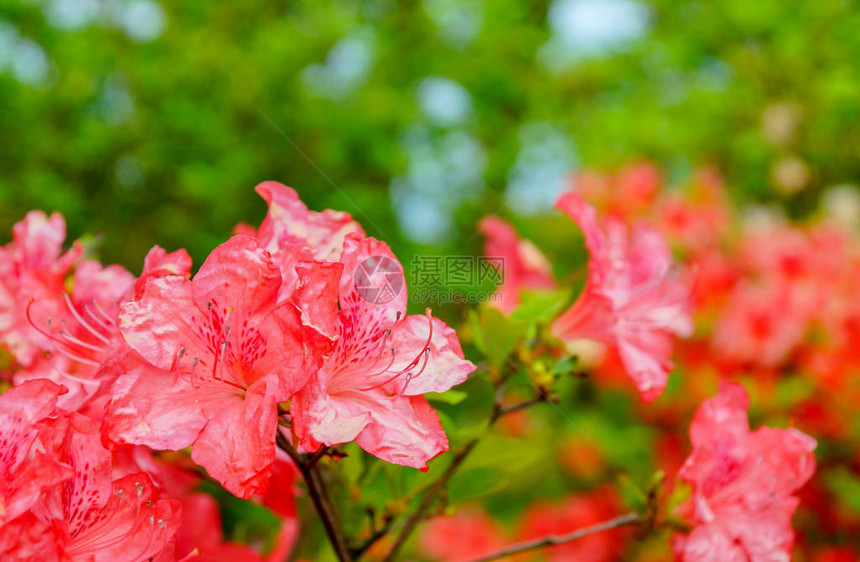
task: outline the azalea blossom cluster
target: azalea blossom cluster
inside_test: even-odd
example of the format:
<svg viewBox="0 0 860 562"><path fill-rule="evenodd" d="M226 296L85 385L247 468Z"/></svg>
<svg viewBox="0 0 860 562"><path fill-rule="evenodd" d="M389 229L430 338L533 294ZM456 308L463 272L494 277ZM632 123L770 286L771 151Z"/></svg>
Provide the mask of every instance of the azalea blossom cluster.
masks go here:
<svg viewBox="0 0 860 562"><path fill-rule="evenodd" d="M860 281L860 242L826 223L803 229L769 217L741 220L730 212L716 174L700 173L688 192L666 191L657 168L642 163L613 174L582 173L556 203L570 240L583 240L583 284L571 301L568 290L578 283L555 275L557 263L500 217L486 216L479 224L488 257L505 259L500 300L476 307L463 341L475 345L494 400L489 420L460 432L427 401L467 381L477 366L466 359L456 332L431 312L409 315L403 268L387 244L370 236L346 212L308 210L293 189L270 181L256 186L269 208L259 228L242 224L193 271L188 252L155 247L146 255L140 275L96 261L79 241L66 246L63 217L34 211L13 227L13 240L0 249L0 341L5 392L0 397L0 554L4 560L167 560L206 559L282 560L294 554L299 528L295 498L300 475L339 560L382 555L393 561L416 527L427 518L414 551L432 560L471 560L542 549L548 559L612 560L624 555L628 537L662 537L662 551L640 559L664 560L668 547L681 560L785 560L796 543L792 520L800 502L827 494L816 481L816 441L798 428L758 423L764 414L792 413L792 421L819 434L844 438L849 430L814 409L828 395L849 409L857 309L850 294ZM622 495L606 482L609 455L586 437L560 441L559 463L578 484L576 493L532 502L507 527L474 504L452 517L444 489L491 430L528 440L533 405L558 401L556 384L572 368L594 375L589 383L608 392L633 385L636 414L654 435L654 463L663 471L636 512L624 514ZM229 541L219 492L269 513L270 530L253 545ZM359 448L379 461L421 470L450 447L454 455L435 475L412 471L419 489L379 494L374 478L395 479L355 458ZM337 481L350 511L368 513L368 524L347 537L326 487ZM790 410L768 396L787 378L806 381ZM505 394L517 372L530 382L531 400ZM456 406L466 393L454 391L446 400Z"/></svg>
<svg viewBox="0 0 860 562"><path fill-rule="evenodd" d="M674 338L689 336L692 332L691 302L687 286L674 269L672 254L663 236L655 229L641 222L631 226L614 215L599 221L596 211L579 193L571 191L561 196L555 206L573 220L582 231L589 255L587 283L575 303L552 322L552 333L559 339L575 346L579 340L589 340L609 346L620 356L626 370L645 401L653 401L663 392L672 366L671 359ZM541 289L555 286L549 262L531 242L519 239L511 226L496 217L486 217L480 226L487 239L485 254L505 256L508 274L500 290L504 295L504 310L509 312L516 307L519 292L525 289Z"/></svg>
<svg viewBox="0 0 860 562"><path fill-rule="evenodd" d="M613 381L617 372L623 372L634 384L644 402L651 402L663 393L670 373L673 335L691 339L680 346L683 368L718 368L719 394L700 403L689 430L692 451L686 460L678 459L681 441L669 433L663 447L666 468L685 500L670 514L687 532L676 535L675 553L682 560L789 560L794 540L791 521L799 502L796 494L815 472L815 440L799 430L762 427L751 433L748 421L749 397L745 388L729 380L755 365L757 375L773 382L773 367L782 365L818 322L845 343L846 314L857 308L842 300L829 301L834 292L859 285L851 275L858 262L845 254L850 242L837 229L821 226L806 232L784 225L760 225L743 238L739 260L725 244L730 217L717 175L707 171L696 178L691 195L663 190L661 177L654 166L638 164L611 175L587 172L573 179L574 190L562 196L555 206L576 222L582 232L589 257L586 285L572 306L551 323L551 332L573 352L591 352L582 341L600 344L601 352L590 362L598 385ZM501 290L511 295L557 286L549 262L531 241L521 240L511 226L494 216L483 220L487 255L504 255L512 273ZM644 418L683 427L689 411L667 400L642 409ZM671 245L681 252L686 269L673 265ZM614 555L593 552L583 560L612 560ZM683 395L687 401L706 392L699 377L699 389ZM696 385L691 373L684 373L684 386ZM695 317L702 333L693 338ZM834 367L815 352L820 364ZM709 350L700 345L704 334ZM834 348L825 346L828 359ZM490 541L497 534L483 533Z"/></svg>
<svg viewBox="0 0 860 562"><path fill-rule="evenodd" d="M247 560L259 555L248 548L222 543L217 509L210 497L195 491L202 477L195 464L233 495L263 503L282 518L279 546L269 555L284 557L297 531L292 496L294 467L289 457L275 448L278 440L298 454L353 441L369 453L388 462L419 468L449 447L438 417L422 395L446 390L464 381L475 366L465 359L454 330L430 314L406 315L407 294L372 295L376 274L403 276L402 266L385 243L368 236L346 212L310 212L291 188L269 181L256 187L270 208L259 229L240 224L237 234L213 250L192 277L188 252L152 248L138 277L118 265L104 266L89 257L78 241L64 252L65 226L62 216L34 211L13 228L13 241L0 250L0 342L8 354L6 374L14 386L0 397L0 551L3 559L167 560L200 554L212 559L240 548ZM190 461L170 453L190 448Z"/></svg>

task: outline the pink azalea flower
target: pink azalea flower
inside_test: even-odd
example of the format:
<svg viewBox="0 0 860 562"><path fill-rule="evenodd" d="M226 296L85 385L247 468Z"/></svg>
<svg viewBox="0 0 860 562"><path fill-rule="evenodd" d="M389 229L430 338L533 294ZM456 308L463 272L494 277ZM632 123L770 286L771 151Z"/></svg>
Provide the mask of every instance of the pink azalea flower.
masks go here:
<svg viewBox="0 0 860 562"><path fill-rule="evenodd" d="M127 347L116 326L120 303L131 297L136 278L119 265L105 266L94 260L78 260L82 250L78 245L63 255L59 254L65 235L65 224L58 213L48 218L41 212L32 212L16 226L14 242L0 251L0 269L9 268L9 274L0 279L0 325L5 321L15 328L0 337L19 359L13 378L16 383L44 377L64 386L69 390L59 398L59 404L63 409L79 411L100 419L106 390L116 375L115 364L124 357ZM141 285L148 278L162 275L187 273L190 268L190 259L184 250L168 254L156 246L147 256L144 271L136 284Z"/></svg>
<svg viewBox="0 0 860 562"><path fill-rule="evenodd" d="M673 276L671 255L663 237L656 231L643 224L636 224L631 231L626 224L613 217L606 218L602 226L598 223L595 210L577 193L566 193L555 205L574 220L582 230L590 256L587 282L583 292L573 306L556 320L552 328L554 335L565 341L581 339L596 340L617 349L628 375L632 378L645 401L654 400L662 393L672 366L669 360L672 350L673 336L688 336L693 329L688 303L689 290Z"/></svg>
<svg viewBox="0 0 860 562"><path fill-rule="evenodd" d="M482 219L478 228L487 238L484 248L484 256L504 259L503 273L504 281L498 288L501 293L501 302L494 303L502 312L509 314L518 306L520 292L524 289L550 289L555 286L550 265L538 248L530 241L519 238L515 230L506 221L494 216L487 216Z"/></svg>
<svg viewBox="0 0 860 562"><path fill-rule="evenodd" d="M280 272L254 238L237 235L213 251L193 279L172 275L149 279L139 300L126 302L120 315L120 329L128 345L142 356L143 361L129 360L126 371L113 386L106 416L108 437L120 443L144 444L153 448L177 450L193 445L191 457L232 493L245 498L265 490L275 456L275 440L279 402L288 400L306 381L305 372L313 372L311 351L301 337L298 313L291 303L275 304L281 284Z"/></svg>
<svg viewBox="0 0 860 562"><path fill-rule="evenodd" d="M111 454L102 446L97 423L87 417L57 409L56 402L61 388L46 380L28 382L12 389L0 397L4 408L0 420L3 498L0 502L0 556L5 560L144 560L157 556L170 547L170 542L181 520L180 505L173 500L159 499L148 477L143 473L132 474L117 480L111 480Z"/></svg>
<svg viewBox="0 0 860 562"><path fill-rule="evenodd" d="M27 368L19 370L13 378L16 383L39 378L46 378L65 386L69 391L60 398L59 405L66 410L79 411L100 418L103 402L95 399L104 398L107 388L115 377L115 371L110 368L115 359L122 356L126 347L115 325L120 304L130 293L135 280L133 275L120 266L112 265L106 267L95 261L86 260L77 263L71 285L71 292L62 291L57 296L64 304L62 309L55 311L56 316L48 317L41 326L36 319L42 302L30 301L27 313L34 329L48 341L45 345L46 354L38 358Z"/></svg>
<svg viewBox="0 0 860 562"><path fill-rule="evenodd" d="M294 430L302 447L310 452L322 445L333 445L354 440L366 451L388 462L424 469L427 461L447 449L448 444L437 415L422 395L428 392L443 392L464 381L475 366L465 359L455 332L443 322L428 315L404 316L407 300L402 268L387 245L374 239L351 235L346 238L340 264L300 270L304 280L296 295L305 320L332 339L322 367L311 374L309 382L294 398L291 404ZM339 309L334 302L322 307L305 305L318 291L305 292L308 286L327 286L339 291ZM386 287L403 287L397 294L379 292Z"/></svg>
<svg viewBox="0 0 860 562"><path fill-rule="evenodd" d="M169 253L161 247L156 245L149 251L145 257L143 270L140 277L136 281L134 286L135 298L139 299L143 294L147 280L172 275L190 275L192 260L190 256L185 249L180 249Z"/></svg>
<svg viewBox="0 0 860 562"><path fill-rule="evenodd" d="M180 454L169 456L155 455L145 446L124 446L114 450L114 479L142 471L146 472L159 490L181 503L184 517L175 537L175 554L185 560L199 560L237 561L286 560L295 543L299 525L295 509L295 481L298 471L287 454L279 451L274 466L271 484L263 496L253 498L268 508L282 520L273 547L264 558L250 545L226 541L223 535L219 503L210 495L199 490L205 478L186 456Z"/></svg>
<svg viewBox="0 0 860 562"><path fill-rule="evenodd" d="M82 253L82 247L76 244L71 250L61 253L66 233L65 222L60 214L54 213L49 217L40 211L31 211L24 219L13 227L13 241L0 249L0 343L11 352L19 364L29 366L36 358L40 351L50 348L50 338L39 332L30 317L29 303L33 301L39 302L35 324L44 327L47 318L60 316L65 310L63 299L65 279L71 267Z"/></svg>
<svg viewBox="0 0 860 562"><path fill-rule="evenodd" d="M677 540L674 548L684 560L709 561L769 561L790 559L793 536L791 520L799 500L793 495L815 472L814 439L795 429L776 429L764 426L751 433L747 422L748 396L742 385L723 382L718 395L705 401L698 409L690 428L693 450L678 475L692 486L692 498L678 509L695 527L690 534Z"/></svg>
<svg viewBox="0 0 860 562"><path fill-rule="evenodd" d="M45 493L53 486L71 477L73 473L69 467L59 462L53 452L47 450L42 435L48 428L43 427L57 417L56 406L59 395L66 390L48 380L36 380L11 388L0 396L0 468L0 527L20 516L44 498Z"/></svg>
<svg viewBox="0 0 860 562"><path fill-rule="evenodd" d="M280 183L269 181L256 185L255 191L268 202L269 210L256 233L262 248L269 251L275 264L280 267L283 277L283 283L280 295L282 299L291 295L297 281L296 264L301 260L339 261L345 237L352 232L364 236L362 228L348 213L326 209L321 212L309 211L294 190ZM241 232L249 233L254 230L244 224Z"/></svg>

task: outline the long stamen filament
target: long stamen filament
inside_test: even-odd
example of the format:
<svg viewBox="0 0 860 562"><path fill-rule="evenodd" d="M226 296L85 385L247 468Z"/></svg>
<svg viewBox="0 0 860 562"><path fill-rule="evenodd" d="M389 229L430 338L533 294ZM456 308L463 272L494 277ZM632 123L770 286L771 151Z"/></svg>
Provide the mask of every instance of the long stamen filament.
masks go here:
<svg viewBox="0 0 860 562"><path fill-rule="evenodd" d="M69 333L65 321L66 320L61 321L62 329L57 333L63 338L69 342L81 347L101 354L105 349L88 343L83 341Z"/></svg>
<svg viewBox="0 0 860 562"><path fill-rule="evenodd" d="M95 314L90 307L90 304L95 304L94 300L88 304L84 304L83 309L98 326L102 327L106 331L110 333L113 329L114 322L107 323L102 319Z"/></svg>
<svg viewBox="0 0 860 562"><path fill-rule="evenodd" d="M105 344L109 344L109 340L103 335L89 325L78 311L72 302L68 294L64 292L63 296L66 303L67 307L78 322L82 326L94 336Z"/></svg>
<svg viewBox="0 0 860 562"><path fill-rule="evenodd" d="M393 374L390 378L369 387L357 389L361 391L368 391L376 389L386 385L392 382L404 373L409 373L409 378L403 389L404 391L413 378L416 378L422 374L426 368L429 359L429 355L433 334L433 321L430 307L424 310L429 322L428 336L419 354L407 365L402 369ZM410 372L416 367L423 357L424 362L419 372L413 376ZM393 363L393 355L392 362L385 370L370 376L377 376L388 371Z"/></svg>

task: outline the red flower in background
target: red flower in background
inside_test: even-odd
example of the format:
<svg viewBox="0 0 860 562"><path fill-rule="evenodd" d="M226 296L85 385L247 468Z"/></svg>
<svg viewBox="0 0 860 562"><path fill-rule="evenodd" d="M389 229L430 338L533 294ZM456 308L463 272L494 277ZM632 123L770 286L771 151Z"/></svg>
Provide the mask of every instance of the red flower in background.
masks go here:
<svg viewBox="0 0 860 562"><path fill-rule="evenodd" d="M541 538L550 535L562 535L606 521L618 515L619 501L612 489L602 488L590 493L580 494L567 498L561 503L552 504L538 503L529 506L523 514L520 535L522 540ZM624 549L624 529L616 529L610 531L588 535L576 541L544 549L547 559L553 562L572 560L587 562L607 562L616 559Z"/></svg>
<svg viewBox="0 0 860 562"><path fill-rule="evenodd" d="M659 192L663 180L661 171L654 164L647 162L638 162L623 167L616 174L609 174L587 170L573 175L570 182L573 191L581 193L585 199L607 213L627 219L640 215L650 209Z"/></svg>
<svg viewBox="0 0 860 562"><path fill-rule="evenodd" d="M484 256L504 259L503 271L504 281L498 288L501 293L501 302L495 303L502 312L509 314L518 306L522 289L550 289L555 286L551 266L537 247L530 240L521 239L513 228L506 221L494 216L488 216L483 218L479 224L479 231L486 236Z"/></svg>
<svg viewBox="0 0 860 562"><path fill-rule="evenodd" d="M631 229L617 218L608 217L601 228L594 209L577 193L567 193L555 204L581 227L590 256L588 278L584 291L573 305L554 322L552 329L555 336L565 341L587 339L599 341L617 350L628 374L634 381L644 401L654 400L663 392L672 365L670 361L674 336L687 336L693 331L689 307L689 289L674 276L671 255L663 237L656 231L640 223Z"/></svg>
<svg viewBox="0 0 860 562"><path fill-rule="evenodd" d="M751 433L747 422L748 395L741 385L724 382L718 395L705 401L698 409L690 428L693 451L679 472L680 478L692 485L692 498L678 509L694 527L691 533L676 540L675 550L684 560L709 561L764 561L789 559L793 540L791 520L799 500L793 495L814 474L816 462L812 452L816 444L812 438L794 429L785 430L762 427Z"/></svg>
<svg viewBox="0 0 860 562"><path fill-rule="evenodd" d="M128 352L117 327L118 307L132 295L132 286L141 286L148 278L163 275L167 269L186 274L190 267L190 259L184 250L170 254L157 247L148 254L142 275L137 279L120 265L104 266L97 261L80 259L82 248L76 243L72 250L60 255L60 249L65 237L65 223L59 214L47 218L42 212L33 212L15 227L15 237L12 243L0 251L0 270L7 267L9 275L0 280L0 322L11 326L11 330L0 330L0 339L15 355L18 363L14 368L14 382L19 383L34 379L48 379L65 386L68 390L58 399L61 408L82 412L100 420L107 390L117 375L116 363ZM19 344L24 336L28 345Z"/></svg>
<svg viewBox="0 0 860 562"><path fill-rule="evenodd" d="M63 301L65 279L75 261L82 255L83 248L77 244L69 251L61 253L66 233L65 221L60 214L54 213L49 217L40 211L30 211L24 220L13 226L13 241L0 249L0 340L20 365L27 366L31 365L40 351L52 348L50 337L40 332L36 327L46 326L48 318L59 318L65 313L66 305ZM38 314L34 321L30 317L30 303L39 302Z"/></svg>
<svg viewBox="0 0 860 562"><path fill-rule="evenodd" d="M419 550L430 559L448 562L464 562L485 556L503 547L505 542L503 533L496 523L484 511L477 509L465 509L451 516L439 516L428 520L422 528L419 538Z"/></svg>
<svg viewBox="0 0 860 562"><path fill-rule="evenodd" d="M235 236L212 252L193 279L172 275L149 280L139 300L126 303L120 316L120 329L125 340L145 361L129 361L126 372L115 382L106 414L106 434L116 442L143 444L158 449L178 450L193 445L192 458L232 493L246 498L265 490L274 459L278 403L289 399L313 370L311 352L302 338L298 313L290 303L276 304L281 282L280 270L272 263L268 253L252 237Z"/></svg>

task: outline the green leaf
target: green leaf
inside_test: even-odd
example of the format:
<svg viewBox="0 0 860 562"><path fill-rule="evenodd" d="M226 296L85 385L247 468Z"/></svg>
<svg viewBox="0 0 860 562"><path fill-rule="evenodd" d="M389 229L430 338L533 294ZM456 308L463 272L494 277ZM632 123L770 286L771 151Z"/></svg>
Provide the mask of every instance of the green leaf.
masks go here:
<svg viewBox="0 0 860 562"><path fill-rule="evenodd" d="M476 499L484 497L504 488L511 478L496 470L488 467L459 473L454 476L448 486L449 499L455 504L461 504Z"/></svg>
<svg viewBox="0 0 860 562"><path fill-rule="evenodd" d="M482 468L489 468L503 472L518 472L539 461L543 453L540 447L536 447L534 443L528 443L521 439L517 439L495 435L486 435L478 444L463 464L461 470L466 471Z"/></svg>
<svg viewBox="0 0 860 562"><path fill-rule="evenodd" d="M844 466L840 466L831 470L823 477L821 481L826 483L827 487L834 495L840 503L849 508L856 513L860 513L860 480L854 475Z"/></svg>
<svg viewBox="0 0 860 562"><path fill-rule="evenodd" d="M781 379L776 386L776 400L781 408L790 408L809 397L814 393L816 384L814 380L804 377L795 376Z"/></svg>
<svg viewBox="0 0 860 562"><path fill-rule="evenodd" d="M443 428L449 439L452 449L458 446L464 445L473 439L483 437L487 432L489 428L489 418L481 418L477 421L463 422L456 422L444 411L436 410Z"/></svg>
<svg viewBox="0 0 860 562"><path fill-rule="evenodd" d="M429 401L453 405L460 404L468 395L466 392L457 390L450 390L443 393L427 393L424 395Z"/></svg>
<svg viewBox="0 0 860 562"><path fill-rule="evenodd" d="M571 356L560 361L555 364L552 369L551 372L552 375L566 375L574 371L579 361L577 356Z"/></svg>
<svg viewBox="0 0 860 562"><path fill-rule="evenodd" d="M552 291L523 291L521 303L511 315L511 319L520 320L530 323L546 323L555 318L558 314L570 302L570 288L566 288Z"/></svg>
<svg viewBox="0 0 860 562"><path fill-rule="evenodd" d="M340 446L348 455L337 462L337 466L344 477L349 483L354 484L358 482L364 472L365 466L365 460L363 451L353 442Z"/></svg>
<svg viewBox="0 0 860 562"><path fill-rule="evenodd" d="M480 307L478 311L470 313L470 319L475 337L475 344L487 357L493 365L500 366L514 349L526 332L527 325L523 322L506 316L496 308L484 305Z"/></svg>

